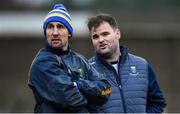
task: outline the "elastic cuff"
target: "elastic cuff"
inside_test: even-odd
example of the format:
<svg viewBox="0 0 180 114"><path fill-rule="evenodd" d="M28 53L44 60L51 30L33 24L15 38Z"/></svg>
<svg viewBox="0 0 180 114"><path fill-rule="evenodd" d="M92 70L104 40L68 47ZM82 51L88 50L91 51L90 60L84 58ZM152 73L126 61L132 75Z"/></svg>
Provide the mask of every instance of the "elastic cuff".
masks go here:
<svg viewBox="0 0 180 114"><path fill-rule="evenodd" d="M81 87L81 82L82 81L78 80L76 82L78 89L82 88Z"/></svg>

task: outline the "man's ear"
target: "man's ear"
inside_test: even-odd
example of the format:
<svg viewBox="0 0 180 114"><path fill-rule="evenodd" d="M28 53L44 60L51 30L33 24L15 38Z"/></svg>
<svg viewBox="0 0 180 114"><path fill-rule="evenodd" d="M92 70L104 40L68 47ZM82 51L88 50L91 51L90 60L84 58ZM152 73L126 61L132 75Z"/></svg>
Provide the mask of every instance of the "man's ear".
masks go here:
<svg viewBox="0 0 180 114"><path fill-rule="evenodd" d="M116 31L117 38L120 39L121 38L121 34L120 29L117 28Z"/></svg>

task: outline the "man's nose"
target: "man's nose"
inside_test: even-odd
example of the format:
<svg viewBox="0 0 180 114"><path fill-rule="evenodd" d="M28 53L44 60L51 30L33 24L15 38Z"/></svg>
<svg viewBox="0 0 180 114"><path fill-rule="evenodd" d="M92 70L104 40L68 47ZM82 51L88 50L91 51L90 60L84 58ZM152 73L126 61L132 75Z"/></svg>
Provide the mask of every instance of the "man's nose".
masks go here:
<svg viewBox="0 0 180 114"><path fill-rule="evenodd" d="M104 40L105 39L101 36L99 36L99 42L103 42Z"/></svg>
<svg viewBox="0 0 180 114"><path fill-rule="evenodd" d="M53 31L53 35L58 35L59 33L57 28L54 28Z"/></svg>

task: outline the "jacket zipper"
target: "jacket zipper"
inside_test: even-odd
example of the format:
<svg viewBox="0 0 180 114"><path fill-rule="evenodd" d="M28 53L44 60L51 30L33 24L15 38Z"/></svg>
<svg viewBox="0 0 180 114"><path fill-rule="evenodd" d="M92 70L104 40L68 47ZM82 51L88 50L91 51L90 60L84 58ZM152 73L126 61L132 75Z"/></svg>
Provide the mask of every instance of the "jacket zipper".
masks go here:
<svg viewBox="0 0 180 114"><path fill-rule="evenodd" d="M115 75L116 81L117 82L120 93L122 100L122 104L124 112L125 113L127 113L126 108L124 97L122 89L122 80L121 79L119 67L120 67L120 61L119 59L118 64L117 68L118 66L117 70L119 71L116 71L114 67L110 64L108 63L104 60L99 59L102 61L103 64L104 62L105 66L108 66L115 71ZM118 75L119 75L119 76L118 77Z"/></svg>
<svg viewBox="0 0 180 114"><path fill-rule="evenodd" d="M121 81L120 70L119 69L120 65L119 64L121 63L118 62L118 74L114 67L112 67L109 63L108 66L109 64L111 68L115 71L115 75L116 81L117 82L120 93L122 100L122 104L124 112L125 113L127 113L125 103L124 97L122 89L122 81L121 83L122 79Z"/></svg>
<svg viewBox="0 0 180 114"><path fill-rule="evenodd" d="M122 80L121 79L119 67L120 67L118 62L118 74L116 71L116 76L115 76L117 81L119 90L121 95L122 100L122 104L124 112L125 113L127 113L126 109L124 96L122 88ZM118 80L119 78L119 82Z"/></svg>

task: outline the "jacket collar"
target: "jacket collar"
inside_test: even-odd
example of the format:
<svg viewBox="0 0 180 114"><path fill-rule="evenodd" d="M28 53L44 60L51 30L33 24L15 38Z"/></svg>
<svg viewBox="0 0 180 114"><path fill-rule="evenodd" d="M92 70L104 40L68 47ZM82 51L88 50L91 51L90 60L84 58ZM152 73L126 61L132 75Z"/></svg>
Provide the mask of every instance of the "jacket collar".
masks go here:
<svg viewBox="0 0 180 114"><path fill-rule="evenodd" d="M124 46L120 46L120 53L121 51L120 61L119 59L120 63L124 64L124 63L127 58L128 54L128 48Z"/></svg>
<svg viewBox="0 0 180 114"><path fill-rule="evenodd" d="M45 48L47 51L51 51L50 52L60 56L61 55L65 55L69 53L70 51L70 46L68 44L68 49L65 51L64 51L61 49L51 47L47 41L46 39L45 44Z"/></svg>

